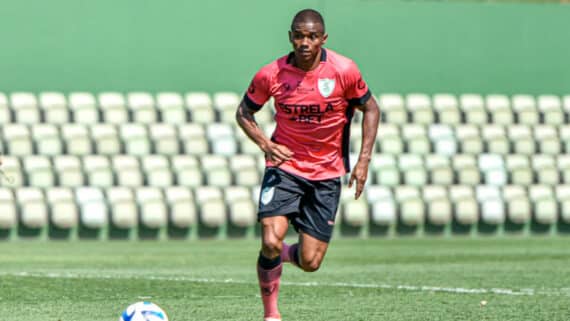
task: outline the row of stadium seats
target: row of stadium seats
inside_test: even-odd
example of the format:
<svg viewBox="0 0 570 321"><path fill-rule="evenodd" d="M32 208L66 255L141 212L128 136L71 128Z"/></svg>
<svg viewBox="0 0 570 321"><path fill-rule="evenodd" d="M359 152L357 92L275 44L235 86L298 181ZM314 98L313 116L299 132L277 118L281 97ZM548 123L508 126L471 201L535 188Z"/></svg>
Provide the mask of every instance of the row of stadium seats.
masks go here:
<svg viewBox="0 0 570 321"><path fill-rule="evenodd" d="M223 187L234 185L251 187L259 184L265 167L264 156L238 155L227 157L220 155L205 154L199 157L188 155L151 155L138 157L130 155L116 155L108 157L103 155L92 155L80 157L65 155L49 157L45 156L3 157L2 169L5 174L0 180L1 185L39 187L78 187L86 185L97 187L125 186L132 187L146 186L159 187L179 186L196 187L203 185ZM482 184L502 186L511 184L525 186L536 184L554 185L563 184L570 184L570 154L554 156L538 154L530 156L522 155L512 155L502 156L497 154L463 155L456 155L452 157L436 154L425 155L409 154L402 154L398 156L381 154L374 157L369 167L369 183L393 187L400 185L422 186L428 184L447 186L457 184L476 186ZM353 165L357 155L352 155Z"/></svg>
<svg viewBox="0 0 570 321"><path fill-rule="evenodd" d="M91 229L100 229L110 227L125 229L135 228L140 225L150 229L156 229L168 227L187 228L200 224L208 228L220 228L227 224L241 228L253 227L256 223L256 204L259 194L259 188L233 187L220 188L203 186L192 190L184 187L154 188L134 188L120 187L101 189L92 187L40 189L36 188L0 189L0 230L8 230L21 226L28 229L39 229L52 225L60 229L68 229L81 226ZM360 228L370 225L388 227L400 224L409 227L426 225L447 226L453 222L466 227L482 223L495 226L508 222L514 224L525 224L533 222L540 225L570 224L570 185L563 185L553 188L545 185L496 187L483 185L475 186L455 186L447 187L428 185L423 187L401 186L394 188L379 186L370 186L360 200L354 200L352 191L347 188L343 189L336 226Z"/></svg>
<svg viewBox="0 0 570 321"><path fill-rule="evenodd" d="M162 154L167 155L187 154L200 155L209 153L228 156L238 154L259 154L261 150L234 124L214 123L206 125L192 123L176 125L160 123L148 125L133 123L119 125L107 124L64 124L60 125L48 124L5 124L0 127L0 151L13 156L40 155L87 155L95 153L105 155L129 154L136 155ZM445 155L490 153L497 154L521 154L532 155L536 153L553 155L570 153L570 125L538 125L533 127L524 125L503 126L497 125L459 125L455 126L436 124L427 126L412 124L401 125L383 124L379 130L375 151L384 154L399 154L403 153L424 154L435 153ZM361 129L359 124L353 124L351 140L352 152L358 152L361 145ZM265 133L270 136L276 124L269 124L264 126Z"/></svg>
<svg viewBox="0 0 570 321"><path fill-rule="evenodd" d="M241 98L241 94L230 92L219 92L212 96L203 92L190 92L183 96L178 93L168 92L158 93L155 98L151 94L143 92L135 92L125 95L115 92L100 93L96 98L92 93L80 92L72 93L66 98L62 93L52 92L39 93L38 98L33 94L26 92L16 92L7 96L0 92L0 123L8 123L12 122L32 124L41 122L56 123L96 123L101 122L118 124L127 122L148 123L164 122L169 123L185 123L189 121L204 124L215 122L233 123L235 110ZM435 123L452 124L465 123L479 125L491 123L509 125L514 123L534 125L539 123L557 125L568 122L570 115L570 95L561 98L553 95L541 95L536 98L528 95L515 95L511 98L504 95L489 95L485 97L475 94L465 94L458 97L448 94L436 94L431 97L424 94L410 94L405 97L397 94L381 94L379 98L383 122L398 124L412 123L419 124L431 124ZM258 123L265 124L271 122L271 108L264 108L257 116Z"/></svg>

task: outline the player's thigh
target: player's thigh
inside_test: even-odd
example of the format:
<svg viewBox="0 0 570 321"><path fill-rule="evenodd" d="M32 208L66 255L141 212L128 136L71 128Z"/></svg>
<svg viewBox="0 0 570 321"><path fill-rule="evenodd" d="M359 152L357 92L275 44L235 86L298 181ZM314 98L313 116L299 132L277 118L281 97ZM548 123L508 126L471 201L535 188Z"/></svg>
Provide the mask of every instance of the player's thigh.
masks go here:
<svg viewBox="0 0 570 321"><path fill-rule="evenodd" d="M287 216L271 216L269 217L265 217L260 220L262 231L262 240L263 244L271 244L278 243L282 242L286 235L288 230L289 222Z"/></svg>
<svg viewBox="0 0 570 321"><path fill-rule="evenodd" d="M323 241L309 234L305 233L301 231L299 236L301 261L302 265L313 265L314 268L318 268L325 256L328 248L328 242Z"/></svg>

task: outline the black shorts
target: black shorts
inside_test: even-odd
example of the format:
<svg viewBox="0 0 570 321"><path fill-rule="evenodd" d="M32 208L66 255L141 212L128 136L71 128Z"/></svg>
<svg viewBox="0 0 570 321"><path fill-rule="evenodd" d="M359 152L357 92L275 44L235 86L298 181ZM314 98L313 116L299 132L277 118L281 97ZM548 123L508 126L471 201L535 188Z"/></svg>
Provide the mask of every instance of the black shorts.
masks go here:
<svg viewBox="0 0 570 321"><path fill-rule="evenodd" d="M331 239L340 197L341 187L340 178L315 181L306 179L286 172L278 168L270 167L265 170L259 201L258 219L274 216L287 216L296 230L310 235L321 241L328 243Z"/></svg>

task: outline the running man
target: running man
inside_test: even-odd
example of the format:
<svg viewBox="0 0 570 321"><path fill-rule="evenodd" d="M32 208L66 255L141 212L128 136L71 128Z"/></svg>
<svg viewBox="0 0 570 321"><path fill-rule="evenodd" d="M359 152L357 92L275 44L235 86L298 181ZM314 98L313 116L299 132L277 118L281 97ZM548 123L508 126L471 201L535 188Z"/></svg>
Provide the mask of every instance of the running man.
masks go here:
<svg viewBox="0 0 570 321"><path fill-rule="evenodd" d="M266 168L261 190L258 215L262 228L262 243L257 265L257 270L263 304L265 321L281 321L277 304L282 262L289 262L307 272L318 270L325 255L332 233L339 201L341 186L340 178L349 171L349 132L351 120L355 108L363 112L362 143L359 157L349 180L349 187L356 183L355 199L361 196L366 180L379 120L379 109L358 68L352 60L323 47L328 37L321 13L311 9L306 9L297 13L293 19L289 33L289 40L293 47L292 52L261 68L254 77L236 113L237 122L244 131L260 148L265 154ZM276 112L276 128L271 138L266 137L253 116L270 98L274 97ZM290 221L299 234L298 243L290 245L283 243Z"/></svg>

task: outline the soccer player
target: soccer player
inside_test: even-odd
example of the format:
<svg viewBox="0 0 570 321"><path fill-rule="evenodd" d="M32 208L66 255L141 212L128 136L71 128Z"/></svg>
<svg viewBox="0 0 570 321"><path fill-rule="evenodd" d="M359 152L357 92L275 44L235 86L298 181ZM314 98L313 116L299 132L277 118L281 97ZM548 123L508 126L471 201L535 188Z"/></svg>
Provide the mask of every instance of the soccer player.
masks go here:
<svg viewBox="0 0 570 321"><path fill-rule="evenodd" d="M349 180L349 188L356 182L355 199L360 196L365 184L379 120L379 109L358 68L352 60L323 47L328 37L322 15L313 9L306 9L297 13L293 19L289 33L289 40L293 47L292 52L261 68L254 77L236 112L237 123L265 154L266 168L261 188L258 216L262 229L262 240L257 269L263 305L265 321L281 321L277 304L282 262L289 262L307 272L314 272L319 268L327 250L332 233L339 201L341 185L340 177L349 172L349 130L354 108L363 112L362 143L359 157ZM271 138L266 137L253 116L270 98L274 97L276 112L276 128ZM290 221L299 234L298 243L290 245L283 243Z"/></svg>

